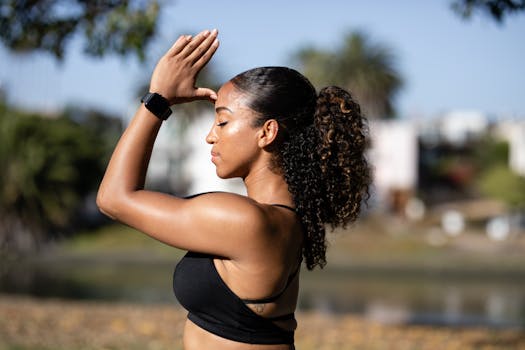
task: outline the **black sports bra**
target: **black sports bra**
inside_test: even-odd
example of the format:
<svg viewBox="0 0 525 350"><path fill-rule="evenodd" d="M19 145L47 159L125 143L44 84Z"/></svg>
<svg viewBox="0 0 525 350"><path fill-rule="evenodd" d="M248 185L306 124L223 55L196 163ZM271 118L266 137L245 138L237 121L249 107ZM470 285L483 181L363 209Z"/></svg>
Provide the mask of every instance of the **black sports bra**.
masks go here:
<svg viewBox="0 0 525 350"><path fill-rule="evenodd" d="M240 342L254 344L294 344L294 332L282 329L276 325L273 321L294 319L294 313L271 318L263 317L255 313L247 304L268 303L276 301L287 289L296 277L300 269L300 265L289 277L283 290L276 294L266 298L258 299L241 299L230 289L222 279L216 269L211 255L192 252L188 252L177 265L174 272L173 285L175 296L183 307L189 311L188 318L198 326L221 337ZM278 206L294 210L284 205L274 204Z"/></svg>

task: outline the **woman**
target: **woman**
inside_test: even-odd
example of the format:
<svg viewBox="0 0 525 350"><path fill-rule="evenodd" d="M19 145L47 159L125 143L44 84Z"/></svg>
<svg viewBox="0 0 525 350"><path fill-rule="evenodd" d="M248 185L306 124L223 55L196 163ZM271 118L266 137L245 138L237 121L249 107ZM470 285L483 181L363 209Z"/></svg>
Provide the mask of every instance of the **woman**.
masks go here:
<svg viewBox="0 0 525 350"><path fill-rule="evenodd" d="M217 93L211 89L195 87L196 76L218 48L217 30L202 32L194 37L181 36L157 64L151 79L150 90L115 149L100 187L97 202L102 212L165 243L190 252L178 263L174 276L174 291L181 304L189 311L183 339L185 349L293 349L293 335L297 325L294 316L298 295L299 271L303 258L308 270L325 264L325 224L343 225L356 219L369 182L368 166L364 156L367 141L359 107L345 90L334 87L324 88L318 96L309 81L294 70L282 67L258 68L242 73L223 85ZM247 196L228 193L206 193L185 199L144 190L146 171L155 139L162 122L171 113L169 106L200 99L215 102L215 121L205 140L212 146L211 157L220 178L242 177L247 190Z"/></svg>

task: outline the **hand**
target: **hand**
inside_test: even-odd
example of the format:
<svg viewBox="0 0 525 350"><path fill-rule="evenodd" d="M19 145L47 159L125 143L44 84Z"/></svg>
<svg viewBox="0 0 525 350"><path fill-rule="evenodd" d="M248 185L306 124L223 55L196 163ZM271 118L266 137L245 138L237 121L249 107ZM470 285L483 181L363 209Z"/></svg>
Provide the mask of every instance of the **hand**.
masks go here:
<svg viewBox="0 0 525 350"><path fill-rule="evenodd" d="M217 98L216 92L209 88L195 87L196 77L201 70L209 61L217 49L219 44L217 37L217 30L209 31L207 30L200 33L193 38L189 35L179 37L175 43L159 61L153 72L150 84L150 92L155 92L160 94L167 99L170 105L197 100L206 100L215 101Z"/></svg>

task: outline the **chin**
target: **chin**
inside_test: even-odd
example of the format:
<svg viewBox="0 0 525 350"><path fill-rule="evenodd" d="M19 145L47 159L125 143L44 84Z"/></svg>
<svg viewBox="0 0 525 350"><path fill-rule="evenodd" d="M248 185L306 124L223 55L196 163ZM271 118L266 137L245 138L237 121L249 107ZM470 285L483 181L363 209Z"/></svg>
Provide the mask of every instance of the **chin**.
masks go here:
<svg viewBox="0 0 525 350"><path fill-rule="evenodd" d="M223 179L227 179L231 178L230 174L226 172L219 170L218 166L216 169L216 174L219 178Z"/></svg>
<svg viewBox="0 0 525 350"><path fill-rule="evenodd" d="M217 166L216 169L216 174L219 178L224 179L229 179L242 177L242 175L235 172L230 171L220 170Z"/></svg>

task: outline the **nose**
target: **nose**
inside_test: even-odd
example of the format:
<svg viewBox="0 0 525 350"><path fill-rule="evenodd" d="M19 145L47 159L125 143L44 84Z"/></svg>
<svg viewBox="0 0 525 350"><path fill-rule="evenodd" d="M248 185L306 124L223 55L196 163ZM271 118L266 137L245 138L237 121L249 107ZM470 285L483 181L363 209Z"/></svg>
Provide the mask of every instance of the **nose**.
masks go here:
<svg viewBox="0 0 525 350"><path fill-rule="evenodd" d="M215 125L213 125L211 129L207 135L206 137L206 141L208 144L212 144L216 143L217 139L217 135L215 131Z"/></svg>

